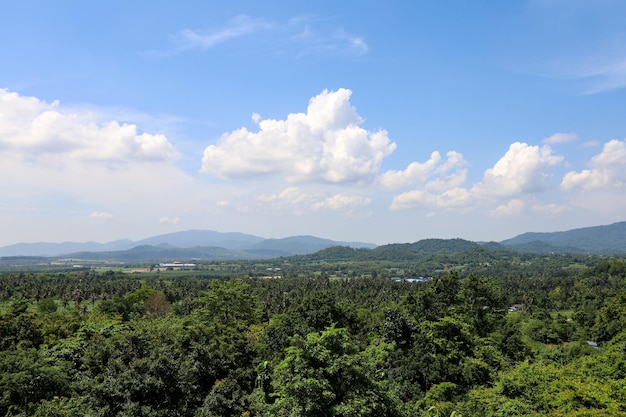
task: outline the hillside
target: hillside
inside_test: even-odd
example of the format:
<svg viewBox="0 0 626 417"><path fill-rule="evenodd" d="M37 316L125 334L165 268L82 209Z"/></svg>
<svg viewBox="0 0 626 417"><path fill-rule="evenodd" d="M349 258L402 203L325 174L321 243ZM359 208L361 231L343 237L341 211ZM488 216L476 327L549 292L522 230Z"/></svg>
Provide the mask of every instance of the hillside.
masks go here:
<svg viewBox="0 0 626 417"><path fill-rule="evenodd" d="M501 244L510 249L524 252L541 253L548 253L552 252L561 253L615 254L626 253L626 221L608 225L580 228L567 231L546 233L525 233L501 242Z"/></svg>

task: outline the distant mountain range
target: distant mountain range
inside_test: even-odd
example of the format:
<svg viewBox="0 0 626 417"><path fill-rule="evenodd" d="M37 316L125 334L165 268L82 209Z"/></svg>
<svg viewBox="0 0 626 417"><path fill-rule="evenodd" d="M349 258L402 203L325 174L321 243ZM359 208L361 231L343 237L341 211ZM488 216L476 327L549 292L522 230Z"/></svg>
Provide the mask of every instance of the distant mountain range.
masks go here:
<svg viewBox="0 0 626 417"><path fill-rule="evenodd" d="M499 243L510 249L522 252L541 253L548 253L552 252L559 253L604 254L626 254L626 222L620 222L608 225L580 228L562 232L544 233L525 233Z"/></svg>
<svg viewBox="0 0 626 417"><path fill-rule="evenodd" d="M0 247L0 257L32 256L41 257L62 257L76 259L135 261L157 260L182 258L189 259L256 259L313 253L332 246L346 246L358 248L375 248L374 244L359 242L342 242L310 236L295 236L279 239L269 239L242 233L225 233L207 230L190 230L160 235L136 241L126 239L103 243L90 242L80 243L75 242L53 243L21 243Z"/></svg>
<svg viewBox="0 0 626 417"><path fill-rule="evenodd" d="M626 254L626 221L609 225L581 228L562 232L540 233L525 233L501 242L478 243L460 239L426 239L411 243L397 243L379 246L370 243L333 241L312 236L295 236L279 239L269 239L242 233L225 233L207 230L192 230L160 235L137 241L125 239L104 243L89 242L41 243L22 243L0 247L0 257L39 257L128 262L145 262L190 259L204 260L257 259L313 254L320 252L318 256L346 257L386 259L412 259L417 253L446 254L465 253L478 250L495 251L504 250L539 254L560 253L587 254Z"/></svg>

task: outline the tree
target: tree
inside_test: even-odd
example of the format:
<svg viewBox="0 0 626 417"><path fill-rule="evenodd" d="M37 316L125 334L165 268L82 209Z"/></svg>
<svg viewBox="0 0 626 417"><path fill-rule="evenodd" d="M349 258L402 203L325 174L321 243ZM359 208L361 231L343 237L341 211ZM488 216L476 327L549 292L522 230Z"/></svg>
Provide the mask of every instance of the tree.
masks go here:
<svg viewBox="0 0 626 417"><path fill-rule="evenodd" d="M171 306L165 297L162 292L156 292L143 302L144 310L150 315L156 317L161 317L165 315L171 311Z"/></svg>
<svg viewBox="0 0 626 417"><path fill-rule="evenodd" d="M374 416L381 417L398 415L397 409L381 381L382 367L386 354L385 345L374 346L361 353L346 329L332 326L320 332L307 335L306 339L299 339L287 349L287 356L274 368L272 385L273 391L270 395L276 401L264 407L260 405L261 415L272 416L314 417L355 416L365 417Z"/></svg>
<svg viewBox="0 0 626 417"><path fill-rule="evenodd" d="M69 384L66 363L62 362L53 363L41 356L37 350L33 349L20 350L0 352L0 415L14 415L24 411L30 406L44 399L51 399L55 396L63 396L69 392Z"/></svg>
<svg viewBox="0 0 626 417"><path fill-rule="evenodd" d="M37 303L37 309L39 313L44 314L51 314L56 312L57 310L57 305L53 298L44 298Z"/></svg>

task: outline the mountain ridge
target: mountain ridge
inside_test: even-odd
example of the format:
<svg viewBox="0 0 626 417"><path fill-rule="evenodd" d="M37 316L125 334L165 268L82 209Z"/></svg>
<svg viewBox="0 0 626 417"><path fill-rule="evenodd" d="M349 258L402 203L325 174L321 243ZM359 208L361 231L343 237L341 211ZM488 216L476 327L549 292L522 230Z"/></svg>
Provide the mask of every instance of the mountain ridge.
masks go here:
<svg viewBox="0 0 626 417"><path fill-rule="evenodd" d="M360 242L347 242L330 240L308 235L294 236L283 238L266 238L238 232L219 232L211 230L203 230L194 229L185 231L162 234L135 241L124 239L104 243L90 242L72 242L52 243L48 242L32 243L21 243L0 247L0 257L24 256L67 257L83 258L90 253L96 254L105 252L112 253L131 250L141 246L148 246L156 248L189 249L201 247L208 248L219 248L237 253L241 255L249 254L252 258L276 256L287 256L306 253L311 253L332 246L343 245L357 247L374 248L375 244ZM94 258L102 258L99 254Z"/></svg>
<svg viewBox="0 0 626 417"><path fill-rule="evenodd" d="M626 221L605 225L586 227L557 232L528 232L500 242L504 246L510 249L524 252L545 253L550 250L560 252L598 254L611 254L626 253Z"/></svg>
<svg viewBox="0 0 626 417"><path fill-rule="evenodd" d="M378 246L372 243L335 241L308 235L299 235L282 238L268 238L237 232L221 232L195 229L158 235L136 241L121 239L104 243L90 242L36 243L21 243L0 247L0 257L30 256L57 257L62 256L79 259L104 259L108 257L129 261L136 254L143 254L138 259L144 260L168 257L211 259L254 259L311 254L333 247L349 247L355 249L377 249L378 254L392 253L398 257L400 250L409 259L412 253L430 253L435 254L468 252L480 248L491 250L505 250L529 253L626 254L626 222L618 222L613 224L580 228L556 232L527 232L499 242L475 242L458 238L452 239L429 238L410 243L393 243Z"/></svg>

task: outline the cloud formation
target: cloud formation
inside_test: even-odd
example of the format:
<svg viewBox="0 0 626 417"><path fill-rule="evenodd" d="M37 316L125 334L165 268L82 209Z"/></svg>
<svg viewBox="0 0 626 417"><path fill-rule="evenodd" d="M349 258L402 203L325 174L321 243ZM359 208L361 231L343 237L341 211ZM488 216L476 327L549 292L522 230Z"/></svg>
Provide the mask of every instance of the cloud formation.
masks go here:
<svg viewBox="0 0 626 417"><path fill-rule="evenodd" d="M446 155L446 159L442 160L441 154L437 151L433 151L426 162L421 163L417 162L411 162L405 170L398 171L392 170L384 172L380 177L380 182L383 187L390 189L397 189L415 185L416 184L425 184L425 188L438 189L443 189L462 184L465 180L465 177L467 172L464 168L467 164L462 154L454 151L449 151ZM433 178L436 174L437 178Z"/></svg>
<svg viewBox="0 0 626 417"><path fill-rule="evenodd" d="M561 214L567 209L564 206L553 203L547 204L540 204L532 197L528 198L518 198L512 199L505 204L500 205L488 213L493 216L517 216L531 214L556 215Z"/></svg>
<svg viewBox="0 0 626 417"><path fill-rule="evenodd" d="M298 55L301 56L318 53L341 52L356 55L361 55L368 52L369 47L365 40L361 37L355 36L342 29L323 32L312 27L307 19L293 19L291 25L297 28L299 27L300 32L290 38L299 49ZM306 25L302 26L303 22Z"/></svg>
<svg viewBox="0 0 626 417"><path fill-rule="evenodd" d="M556 133L543 140L543 143L548 144L555 144L564 143L576 140L579 137L574 133Z"/></svg>
<svg viewBox="0 0 626 417"><path fill-rule="evenodd" d="M156 55L168 55L190 50L206 50L237 39L254 37L258 44L278 55L286 54L297 57L312 55L324 55L359 56L368 52L369 47L364 38L350 33L343 28L334 27L328 24L334 19L318 19L308 16L299 16L282 23L244 15L239 15L220 28L211 30L183 29L171 36L171 40L174 45L173 50L163 53L152 51Z"/></svg>
<svg viewBox="0 0 626 417"><path fill-rule="evenodd" d="M174 42L183 50L190 49L206 49L242 36L250 35L261 30L272 28L273 25L263 19L254 18L244 15L240 15L228 22L226 26L218 30L203 32L195 30L187 29L182 30L172 37Z"/></svg>
<svg viewBox="0 0 626 417"><path fill-rule="evenodd" d="M589 65L576 74L577 78L588 82L589 86L585 91L586 94L594 94L619 89L626 87L626 54L624 50L613 52L615 55L605 57L603 62L597 63L599 60L595 57L587 61L595 64Z"/></svg>
<svg viewBox="0 0 626 417"><path fill-rule="evenodd" d="M472 188L472 192L485 197L509 197L541 191L549 177L546 172L548 168L560 164L565 159L561 156L554 154L551 148L547 145L541 147L528 145L527 143L516 142L510 145L509 149L505 154L493 167L486 170L482 180Z"/></svg>
<svg viewBox="0 0 626 417"><path fill-rule="evenodd" d="M363 120L349 102L352 92L346 88L335 91L324 91L310 100L306 113L291 113L283 120L263 119L258 121L259 131L252 132L243 127L232 132L224 134L215 145L208 146L203 153L201 172L231 179L241 179L268 176L280 177L291 183L305 182L347 183L373 179L378 173L382 160L395 150L396 146L389 138L385 130L372 132L359 127Z"/></svg>
<svg viewBox="0 0 626 417"><path fill-rule="evenodd" d="M159 223L176 225L177 224L180 222L180 218L178 217L173 217L173 218L166 216L164 216L159 219Z"/></svg>
<svg viewBox="0 0 626 417"><path fill-rule="evenodd" d="M105 212L92 212L88 217L92 219L102 219L104 220L113 218L113 216L111 213Z"/></svg>
<svg viewBox="0 0 626 417"><path fill-rule="evenodd" d="M432 208L466 210L471 209L480 204L506 199L510 199L508 203L500 205L489 213L496 215L510 215L519 214L529 211L547 213L558 209L558 207L542 206L535 202L531 208L522 197L531 196L544 190L549 177L547 169L564 161L562 156L554 154L549 146L532 146L525 143L516 142L510 145L509 150L490 168L485 171L482 180L468 189L464 185L467 176L466 161L460 153L453 151L447 152L447 157L444 162L438 152L433 152L429 160L423 163L412 162L404 171L389 171L381 174L380 183L387 188L399 188L417 185L416 189L399 194L393 198L390 208L394 210L413 208ZM556 140L565 140L557 134L552 136Z"/></svg>
<svg viewBox="0 0 626 417"><path fill-rule="evenodd" d="M399 194L393 198L390 208L394 210L412 208L459 208L467 206L470 201L472 196L468 190L462 187L453 187L439 193L431 192L423 189L419 189Z"/></svg>
<svg viewBox="0 0 626 417"><path fill-rule="evenodd" d="M81 113L64 111L58 102L48 103L33 97L24 97L0 88L0 152L7 151L21 159L41 162L52 161L60 161L65 163L68 159L76 161L117 163L133 161L162 161L175 159L177 153L173 146L164 135L158 134L139 133L136 125L119 123L115 121L99 122L93 113Z"/></svg>
<svg viewBox="0 0 626 417"><path fill-rule="evenodd" d="M460 207L466 205L471 197L469 191L461 186L466 180L467 172L467 163L462 154L455 151L448 151L444 160L438 151L434 151L426 162L421 163L417 162L410 163L405 170L397 171L387 171L381 174L379 181L384 188L393 189L412 187L417 187L416 189L404 192L394 197L390 206L392 210L415 208L425 208L429 207L446 208Z"/></svg>
<svg viewBox="0 0 626 417"><path fill-rule="evenodd" d="M561 187L565 190L575 189L590 190L605 188L611 190L622 189L626 183L626 140L611 140L604 145L602 151L591 159L588 164L591 169L586 169L579 172L573 171L566 173L562 180Z"/></svg>
<svg viewBox="0 0 626 417"><path fill-rule="evenodd" d="M255 199L258 207L264 209L268 209L276 211L288 211L297 214L302 214L307 211L338 211L351 212L359 207L368 205L372 202L370 198L356 195L336 194L329 197L321 192L307 192L298 187L294 186L285 189L278 193L262 195Z"/></svg>

